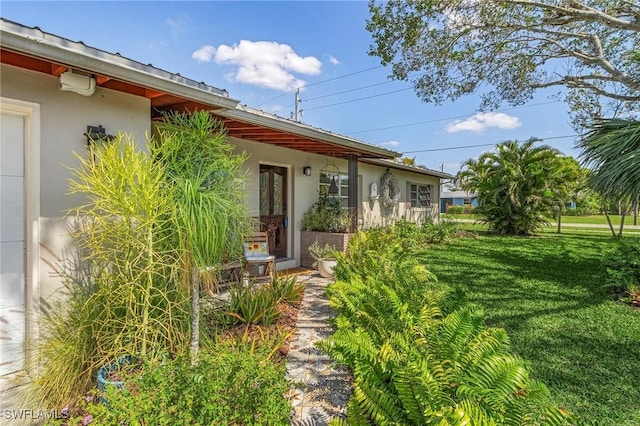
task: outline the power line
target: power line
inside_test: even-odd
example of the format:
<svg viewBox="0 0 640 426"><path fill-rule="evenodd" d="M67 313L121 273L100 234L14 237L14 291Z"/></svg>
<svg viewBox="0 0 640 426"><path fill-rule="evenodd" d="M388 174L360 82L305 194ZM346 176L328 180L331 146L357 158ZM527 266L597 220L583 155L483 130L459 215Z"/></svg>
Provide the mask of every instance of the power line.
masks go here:
<svg viewBox="0 0 640 426"><path fill-rule="evenodd" d="M366 133L397 128L414 126L418 125L427 124L443 121L451 120L456 119L467 118L472 116L475 114L467 114L463 115L442 118L424 121L419 122L396 125L380 128L365 130L354 132L347 132L351 135L362 133ZM562 101L548 101L540 103L518 106L500 109L491 112L499 112L531 107L561 102Z"/></svg>
<svg viewBox="0 0 640 426"><path fill-rule="evenodd" d="M305 111L315 110L343 104L350 103L363 100L374 98L404 91L411 90L414 88L413 87L406 88L393 91L386 92L379 94L366 97L358 98L346 101L311 108L306 108Z"/></svg>
<svg viewBox="0 0 640 426"><path fill-rule="evenodd" d="M304 101L310 101L319 99L333 96L351 92L373 87L396 82L400 80L387 79L385 81L365 86L333 93L331 94L315 97L301 100ZM409 76L409 78L413 78L422 75L426 74L426 71L421 73L417 73ZM409 87L413 88L414 86ZM392 93L394 92L389 92Z"/></svg>
<svg viewBox="0 0 640 426"><path fill-rule="evenodd" d="M361 70L351 73L335 77L325 80L317 82L310 84L302 85L282 94L268 100L260 104L255 108L257 108L281 97L294 92L302 88L306 88L314 86L347 77L366 72L383 67L383 65L377 66Z"/></svg>
<svg viewBox="0 0 640 426"><path fill-rule="evenodd" d="M423 150L418 150L402 152L403 155L406 154L418 153L440 151L453 150L471 148L489 146L495 146L501 142L493 142L495 143L479 144L462 146L442 148L427 149ZM535 142L541 142L546 140L561 139L579 136L581 136L577 134L572 135L558 136L554 137L540 138L536 138Z"/></svg>
<svg viewBox="0 0 640 426"><path fill-rule="evenodd" d="M356 88L348 90L341 91L326 95L303 99L304 102L311 101L324 98L338 95L342 94L356 91L361 90L367 88L378 86L391 83L396 82L395 80L388 80L383 82L369 85Z"/></svg>

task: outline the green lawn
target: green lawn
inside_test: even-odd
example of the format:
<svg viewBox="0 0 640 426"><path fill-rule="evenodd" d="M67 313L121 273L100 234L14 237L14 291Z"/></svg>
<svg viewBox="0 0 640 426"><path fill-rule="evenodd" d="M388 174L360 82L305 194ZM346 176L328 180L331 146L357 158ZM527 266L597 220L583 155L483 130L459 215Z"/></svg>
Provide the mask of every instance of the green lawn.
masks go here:
<svg viewBox="0 0 640 426"><path fill-rule="evenodd" d="M614 246L614 240L604 234L574 232L560 235L549 233L536 237L505 237L482 235L476 239L464 238L431 248L419 255L439 280L463 291L469 301L484 307L488 325L506 328L510 336L514 351L530 362L534 376L546 383L556 402L580 416L580 424L625 425L640 425L640 310L616 303L603 285L604 270L601 265L603 254Z"/></svg>
<svg viewBox="0 0 640 426"><path fill-rule="evenodd" d="M593 215L589 216L562 216L562 223L596 224L607 225L607 221L605 215ZM473 220L476 218L471 214L441 214L442 219L458 219ZM621 216L615 215L609 215L613 225L619 225L621 220ZM633 225L633 216L625 216L625 225ZM555 220L553 224L555 227Z"/></svg>

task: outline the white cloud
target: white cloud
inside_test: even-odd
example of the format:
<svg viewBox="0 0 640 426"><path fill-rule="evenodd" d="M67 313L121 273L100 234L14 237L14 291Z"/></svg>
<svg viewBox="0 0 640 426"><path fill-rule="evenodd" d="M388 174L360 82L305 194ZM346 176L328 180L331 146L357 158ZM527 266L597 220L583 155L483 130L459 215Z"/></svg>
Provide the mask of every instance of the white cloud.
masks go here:
<svg viewBox="0 0 640 426"><path fill-rule="evenodd" d="M387 146L396 147L400 145L400 142L398 141L393 140L388 142L382 143L383 146Z"/></svg>
<svg viewBox="0 0 640 426"><path fill-rule="evenodd" d="M231 46L222 44L216 48L212 46L205 46L195 51L191 56L195 59L201 61L209 61L213 59L216 63L232 65L236 68L226 76L231 80L284 91L288 91L304 85L305 81L297 78L294 73L309 75L319 74L321 70L321 62L315 57L311 56L301 57L288 45L275 42L241 40L239 44Z"/></svg>
<svg viewBox="0 0 640 426"><path fill-rule="evenodd" d="M471 117L465 120L457 120L446 126L445 130L450 133L462 131L481 132L487 128L491 127L495 127L503 129L513 129L518 127L522 124L518 117L507 115L509 114L488 112L489 113L478 113Z"/></svg>
<svg viewBox="0 0 640 426"><path fill-rule="evenodd" d="M340 64L340 61L336 58L334 56L328 55L329 59L329 62L330 60L331 64L336 65Z"/></svg>
<svg viewBox="0 0 640 426"><path fill-rule="evenodd" d="M215 47L210 45L206 45L193 52L192 58L200 62L210 62L216 51Z"/></svg>
<svg viewBox="0 0 640 426"><path fill-rule="evenodd" d="M184 15L177 18L166 18L165 23L171 28L171 32L174 37L178 37L184 35L185 29L189 27L189 18Z"/></svg>

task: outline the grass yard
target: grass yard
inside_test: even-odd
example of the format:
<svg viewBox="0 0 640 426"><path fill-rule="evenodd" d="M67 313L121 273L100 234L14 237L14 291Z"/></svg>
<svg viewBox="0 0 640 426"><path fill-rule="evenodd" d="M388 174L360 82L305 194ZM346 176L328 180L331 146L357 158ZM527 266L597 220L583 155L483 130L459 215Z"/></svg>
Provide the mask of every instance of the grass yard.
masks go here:
<svg viewBox="0 0 640 426"><path fill-rule="evenodd" d="M615 246L615 240L604 234L573 232L559 235L547 232L537 237L507 237L482 234L477 239L463 238L433 247L419 254L429 269L436 274L439 280L463 291L469 301L483 307L489 326L503 327L508 331L514 351L530 363L534 377L542 380L549 387L556 402L577 414L583 424L613 425L620 426L640 425L640 310L613 301L609 290L603 286L604 271L600 264L604 254Z"/></svg>
<svg viewBox="0 0 640 426"><path fill-rule="evenodd" d="M575 216L562 215L562 223L589 224L608 225L605 215ZM472 214L441 214L442 219L454 219L474 220L477 218ZM617 215L610 215L611 222L615 226L620 224L621 220L621 216ZM625 216L625 225L633 225L633 216ZM556 222L552 220L552 226L555 226Z"/></svg>

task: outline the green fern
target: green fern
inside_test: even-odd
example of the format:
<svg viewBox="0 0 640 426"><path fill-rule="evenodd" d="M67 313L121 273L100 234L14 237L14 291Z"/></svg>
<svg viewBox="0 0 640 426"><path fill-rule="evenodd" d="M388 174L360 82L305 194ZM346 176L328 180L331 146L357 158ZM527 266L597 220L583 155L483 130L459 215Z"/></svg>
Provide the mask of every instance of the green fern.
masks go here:
<svg viewBox="0 0 640 426"><path fill-rule="evenodd" d="M569 423L570 415L550 403L548 390L542 383L531 380L524 361L510 352L509 338L504 330L485 327L482 310L460 303L460 297L438 283L429 272L398 248L403 246L380 230L357 234L347 254L340 257L337 268L339 279L326 290L331 304L339 313L335 323L338 329L332 337L318 345L336 361L350 367L354 377L354 392L347 419L339 424L414 425L560 425Z"/></svg>

